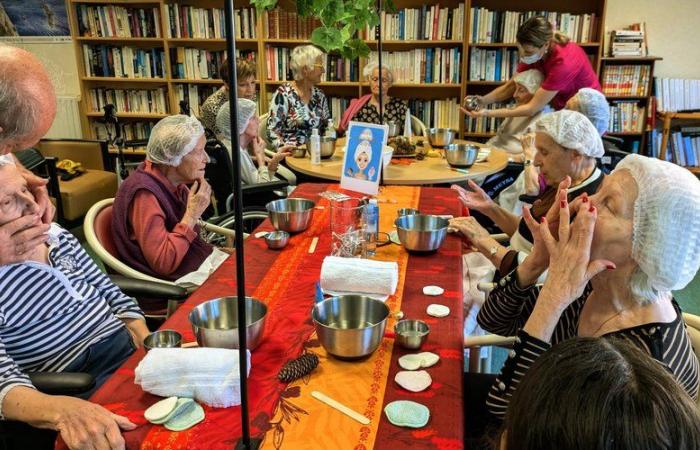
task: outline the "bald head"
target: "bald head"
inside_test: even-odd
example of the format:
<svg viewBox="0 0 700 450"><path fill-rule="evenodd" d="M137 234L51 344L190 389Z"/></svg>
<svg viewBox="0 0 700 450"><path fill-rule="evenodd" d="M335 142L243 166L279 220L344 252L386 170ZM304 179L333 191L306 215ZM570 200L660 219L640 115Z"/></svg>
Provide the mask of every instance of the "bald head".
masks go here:
<svg viewBox="0 0 700 450"><path fill-rule="evenodd" d="M0 44L0 154L4 154L34 145L50 128L56 113L56 100L54 90L44 66L33 54L22 49L6 45Z"/></svg>

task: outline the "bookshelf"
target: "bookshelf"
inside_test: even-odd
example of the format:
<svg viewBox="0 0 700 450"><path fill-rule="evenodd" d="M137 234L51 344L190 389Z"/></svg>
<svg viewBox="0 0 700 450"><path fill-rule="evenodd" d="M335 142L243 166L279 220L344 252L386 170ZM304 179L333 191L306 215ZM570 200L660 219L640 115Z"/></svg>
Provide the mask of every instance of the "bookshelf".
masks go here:
<svg viewBox="0 0 700 450"><path fill-rule="evenodd" d="M603 92L611 105L611 125L607 134L622 138L637 152L642 153L647 150L648 140L648 133L653 122L653 80L655 63L662 58L652 56L638 57L603 56L601 60L600 81Z"/></svg>
<svg viewBox="0 0 700 450"><path fill-rule="evenodd" d="M221 33L223 14L220 0L67 0L71 33L74 41L81 87L81 119L84 137L97 137L94 126L103 113L94 110L89 93L94 89L166 90L166 107L169 114L179 113L179 99L186 95L193 99L210 89L216 89L222 85L217 73L193 77L188 73L180 78L173 65L179 63L183 50L217 54L224 51L226 44ZM391 95L411 101L412 113L445 122L447 120L459 129L461 136L471 139L485 139L493 135L493 131L466 133L465 121L456 113L458 105L467 93L485 93L502 83L502 81L469 80L469 55L476 49L514 52L518 47L512 42L472 42L472 8L486 8L493 11L550 11L575 15L595 14L596 25L589 27L589 36L581 45L590 56L597 72L602 52L600 41L604 30L605 0L582 0L569 5L557 0L531 0L524 3L517 0L393 0L398 11L394 22L384 22L384 31L391 30L392 24L402 23L405 26L407 16L415 19L415 11L428 11L437 6L443 11L452 10L446 17L450 18L430 39L405 39L384 35L383 51L390 53L433 50L434 54L451 51L460 58L455 74L459 79L447 79L447 82L424 82L425 80L398 80L392 88ZM295 17L295 1L280 0L279 10L287 21L280 30L280 13L268 12L259 15L248 2L237 2L237 27L241 35L236 39L237 51L255 55L260 112L266 113L270 98L282 81L270 76L266 57L269 48L281 48L290 50L296 46L310 43L306 38L313 29L314 21ZM102 77L86 72L85 46L127 47L150 52L155 49L162 52L163 76L158 78ZM324 81L319 85L333 105L334 119L338 120L349 100L369 92L369 83L361 75L367 61L365 57L356 62L353 80ZM146 132L153 123L166 115L152 112L117 112L136 135ZM129 34L111 22L107 25L109 7L141 28L139 34ZM186 33L183 15L196 10L197 18L191 17L193 27L203 22L216 24ZM376 54L377 44L373 29L358 32ZM129 19L129 10L142 10L150 15L148 20ZM106 32L85 32L86 24L105 25ZM86 11L103 11L102 23L98 12L94 19L86 19ZM398 12L404 9L403 22L398 22ZM463 4L461 16L455 13ZM239 23L248 25L243 31ZM429 127L431 122L422 117Z"/></svg>
<svg viewBox="0 0 700 450"><path fill-rule="evenodd" d="M659 146L658 158L664 160L671 160L675 163L680 165L677 153L672 153L671 157L667 154L670 141L673 141L672 130L673 122L689 125L696 125L700 124L700 112L670 112L658 111L657 115L662 124L662 129L661 142ZM696 175L700 176L700 166L683 166Z"/></svg>

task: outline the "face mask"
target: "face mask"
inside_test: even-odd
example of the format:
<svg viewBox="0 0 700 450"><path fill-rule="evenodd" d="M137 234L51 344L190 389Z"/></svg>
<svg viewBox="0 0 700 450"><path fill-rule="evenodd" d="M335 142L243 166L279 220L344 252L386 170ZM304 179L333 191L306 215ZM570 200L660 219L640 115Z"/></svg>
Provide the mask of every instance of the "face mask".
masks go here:
<svg viewBox="0 0 700 450"><path fill-rule="evenodd" d="M520 61L524 64L530 65L535 63L542 59L543 55L539 53L535 53L535 54L527 56L522 56L520 57Z"/></svg>

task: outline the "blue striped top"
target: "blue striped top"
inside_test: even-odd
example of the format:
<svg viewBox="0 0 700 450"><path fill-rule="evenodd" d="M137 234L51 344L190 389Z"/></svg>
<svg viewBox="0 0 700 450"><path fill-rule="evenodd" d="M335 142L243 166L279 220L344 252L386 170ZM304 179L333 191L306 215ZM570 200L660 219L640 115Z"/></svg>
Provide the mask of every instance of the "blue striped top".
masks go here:
<svg viewBox="0 0 700 450"><path fill-rule="evenodd" d="M133 298L126 296L100 270L72 234L54 223L49 231L48 265L31 261L0 267L0 412L5 395L17 385L32 386L26 371L42 371L61 372L89 346L111 335L125 325L120 319L143 318L143 314Z"/></svg>

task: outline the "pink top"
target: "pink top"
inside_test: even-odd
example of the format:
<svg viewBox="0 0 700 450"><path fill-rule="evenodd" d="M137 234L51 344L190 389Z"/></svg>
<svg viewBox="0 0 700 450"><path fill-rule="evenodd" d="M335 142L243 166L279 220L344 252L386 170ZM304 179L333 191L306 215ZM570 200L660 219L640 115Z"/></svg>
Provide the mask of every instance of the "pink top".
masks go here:
<svg viewBox="0 0 700 450"><path fill-rule="evenodd" d="M165 228L165 216L154 194L142 188L135 194L129 212L129 219L133 232L132 238L137 241L148 264L154 272L169 275L179 267L188 251L191 243L197 236L195 231L182 223L178 223L171 232ZM150 161L145 161L144 170L162 180L167 185L172 186L172 192L182 189L187 189L186 185L174 186L152 165Z"/></svg>
<svg viewBox="0 0 700 450"><path fill-rule="evenodd" d="M542 90L558 91L551 103L552 107L557 110L564 108L566 102L582 88L591 88L601 91L601 87L595 72L586 53L580 46L573 42L569 42L565 45L553 45L546 57L531 65L518 63L517 72L533 69L541 70L545 78L541 85Z"/></svg>

